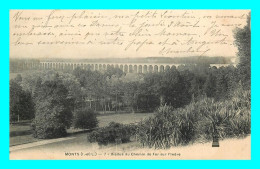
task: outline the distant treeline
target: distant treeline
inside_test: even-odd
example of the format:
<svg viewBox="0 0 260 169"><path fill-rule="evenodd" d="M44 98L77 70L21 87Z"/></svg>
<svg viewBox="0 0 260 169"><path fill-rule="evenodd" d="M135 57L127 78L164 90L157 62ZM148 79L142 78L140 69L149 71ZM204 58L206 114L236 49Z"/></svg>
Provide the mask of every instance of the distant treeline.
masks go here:
<svg viewBox="0 0 260 169"><path fill-rule="evenodd" d="M10 59L9 62L9 67L10 73L17 73L21 72L25 70L29 70L33 69L37 70L38 69L40 64L40 60L36 59Z"/></svg>

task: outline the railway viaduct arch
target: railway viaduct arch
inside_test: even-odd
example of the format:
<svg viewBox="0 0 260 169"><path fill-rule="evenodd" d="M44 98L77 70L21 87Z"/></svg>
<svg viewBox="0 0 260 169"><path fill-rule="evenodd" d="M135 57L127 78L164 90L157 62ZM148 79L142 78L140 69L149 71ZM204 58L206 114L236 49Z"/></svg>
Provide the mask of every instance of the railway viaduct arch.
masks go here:
<svg viewBox="0 0 260 169"><path fill-rule="evenodd" d="M73 70L78 67L79 67L85 70L90 70L95 71L95 70L99 71L106 70L110 67L118 68L122 70L123 72L128 73L139 73L158 72L162 72L166 70L166 69L170 69L172 66L176 66L176 67L181 64L171 64L151 63L82 63L64 62L40 62L39 67L41 69L45 69L64 70Z"/></svg>

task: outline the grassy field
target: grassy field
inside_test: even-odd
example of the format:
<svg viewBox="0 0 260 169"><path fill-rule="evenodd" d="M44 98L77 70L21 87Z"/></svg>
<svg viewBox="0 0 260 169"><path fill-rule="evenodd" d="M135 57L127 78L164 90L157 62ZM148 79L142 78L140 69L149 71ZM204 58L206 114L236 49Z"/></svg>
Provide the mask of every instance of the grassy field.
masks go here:
<svg viewBox="0 0 260 169"><path fill-rule="evenodd" d="M23 122L18 124L14 124L10 125L10 146L18 145L28 143L39 141L42 139L37 139L32 136L32 132L30 128L30 122L26 121L28 122ZM116 114L97 116L99 123L99 127L103 127L107 126L111 121L125 124L135 123L147 118L151 117L154 114L150 113L137 113L133 114ZM81 132L82 130L70 128L67 132L70 134Z"/></svg>
<svg viewBox="0 0 260 169"><path fill-rule="evenodd" d="M40 139L37 139L32 136L32 132L30 128L30 123L28 120L27 122L23 122L18 124L14 124L10 125L10 146L22 144L27 143L38 141Z"/></svg>
<svg viewBox="0 0 260 169"><path fill-rule="evenodd" d="M99 126L100 127L104 127L108 125L109 123L113 121L114 122L125 124L135 123L140 122L140 121L150 117L154 114L151 113L133 113L129 114L120 114L106 115L98 116Z"/></svg>

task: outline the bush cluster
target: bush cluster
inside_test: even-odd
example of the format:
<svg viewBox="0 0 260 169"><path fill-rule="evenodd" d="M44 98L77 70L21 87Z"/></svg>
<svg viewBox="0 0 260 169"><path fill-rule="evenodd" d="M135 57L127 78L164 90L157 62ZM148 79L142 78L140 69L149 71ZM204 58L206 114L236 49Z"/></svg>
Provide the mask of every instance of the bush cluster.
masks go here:
<svg viewBox="0 0 260 169"><path fill-rule="evenodd" d="M86 109L82 109L78 110L74 113L73 124L74 128L86 129L90 129L94 128L98 126L98 121L96 115L96 114L93 109L88 108Z"/></svg>
<svg viewBox="0 0 260 169"><path fill-rule="evenodd" d="M196 141L206 141L211 140L216 133L220 139L231 137L240 137L251 133L251 100L250 91L245 91L239 88L234 94L233 98L229 100L216 102L213 99L205 98L200 101L192 103L183 108L175 109L166 105L159 108L155 116L144 121L143 121L138 125L136 133L137 139L141 142L143 146L147 146L151 148L169 148L172 146L184 145Z"/></svg>
<svg viewBox="0 0 260 169"><path fill-rule="evenodd" d="M34 120L31 124L31 128L33 132L33 136L36 138L45 139L57 138L66 136L67 134L66 130L66 126L65 126L61 123L56 122L51 120L49 122L48 120L44 121L39 121Z"/></svg>
<svg viewBox="0 0 260 169"><path fill-rule="evenodd" d="M123 143L129 142L131 137L135 131L135 127L132 125L126 125L118 123L112 122L109 125L109 126L98 129L90 133L89 137L88 135L88 140L91 142L96 142L100 145L106 145L110 143L116 143L117 139L118 140Z"/></svg>

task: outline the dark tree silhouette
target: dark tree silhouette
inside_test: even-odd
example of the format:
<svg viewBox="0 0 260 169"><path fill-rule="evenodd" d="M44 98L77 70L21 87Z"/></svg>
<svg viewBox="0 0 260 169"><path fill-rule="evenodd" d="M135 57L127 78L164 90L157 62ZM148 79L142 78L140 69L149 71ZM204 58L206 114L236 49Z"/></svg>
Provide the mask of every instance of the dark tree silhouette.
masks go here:
<svg viewBox="0 0 260 169"><path fill-rule="evenodd" d="M247 18L247 23L243 29L239 28L235 29L234 33L235 41L235 45L237 46L238 50L237 56L239 57L239 61L238 68L239 76L242 82L243 87L246 89L250 89L251 85L251 14L250 12Z"/></svg>

